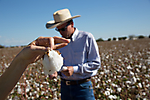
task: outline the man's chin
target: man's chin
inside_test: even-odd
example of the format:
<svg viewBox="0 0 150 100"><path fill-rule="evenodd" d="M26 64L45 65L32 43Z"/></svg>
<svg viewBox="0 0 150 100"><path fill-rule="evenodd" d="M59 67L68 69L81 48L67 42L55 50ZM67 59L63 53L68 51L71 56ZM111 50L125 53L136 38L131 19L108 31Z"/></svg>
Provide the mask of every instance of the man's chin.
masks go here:
<svg viewBox="0 0 150 100"><path fill-rule="evenodd" d="M66 37L62 36L63 38L68 39Z"/></svg>
<svg viewBox="0 0 150 100"><path fill-rule="evenodd" d="M62 36L63 38L68 39L70 38L66 36Z"/></svg>

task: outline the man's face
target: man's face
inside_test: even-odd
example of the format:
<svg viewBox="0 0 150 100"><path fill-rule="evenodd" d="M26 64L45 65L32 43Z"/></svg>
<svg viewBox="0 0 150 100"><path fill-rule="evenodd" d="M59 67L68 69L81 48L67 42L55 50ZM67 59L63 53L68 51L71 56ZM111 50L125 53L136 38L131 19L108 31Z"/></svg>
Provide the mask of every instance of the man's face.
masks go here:
<svg viewBox="0 0 150 100"><path fill-rule="evenodd" d="M72 24L71 23L67 24L69 23L65 23L61 25L56 28L60 31L59 32L62 36L63 37L68 39L71 35L73 33L72 30Z"/></svg>

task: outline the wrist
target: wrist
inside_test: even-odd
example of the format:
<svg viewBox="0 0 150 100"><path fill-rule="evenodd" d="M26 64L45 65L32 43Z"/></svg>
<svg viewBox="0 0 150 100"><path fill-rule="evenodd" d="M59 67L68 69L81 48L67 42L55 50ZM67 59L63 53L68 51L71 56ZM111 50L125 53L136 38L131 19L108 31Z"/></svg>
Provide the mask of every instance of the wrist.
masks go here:
<svg viewBox="0 0 150 100"><path fill-rule="evenodd" d="M77 73L78 71L78 66L73 66L74 73Z"/></svg>

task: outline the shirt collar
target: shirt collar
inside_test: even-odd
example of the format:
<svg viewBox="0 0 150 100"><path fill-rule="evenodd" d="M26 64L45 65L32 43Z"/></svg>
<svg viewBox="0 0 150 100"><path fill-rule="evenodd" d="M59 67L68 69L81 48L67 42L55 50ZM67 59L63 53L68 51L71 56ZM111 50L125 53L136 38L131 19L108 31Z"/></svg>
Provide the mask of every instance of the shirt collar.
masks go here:
<svg viewBox="0 0 150 100"><path fill-rule="evenodd" d="M76 27L75 30L71 38L72 42L73 41L75 40L77 36L79 31L78 30Z"/></svg>

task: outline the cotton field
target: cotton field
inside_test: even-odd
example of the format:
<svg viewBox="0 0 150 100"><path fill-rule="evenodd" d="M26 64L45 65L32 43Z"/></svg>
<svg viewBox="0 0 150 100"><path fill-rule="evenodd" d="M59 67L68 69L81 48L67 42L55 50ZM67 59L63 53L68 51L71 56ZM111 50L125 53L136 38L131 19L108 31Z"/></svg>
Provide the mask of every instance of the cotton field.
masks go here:
<svg viewBox="0 0 150 100"><path fill-rule="evenodd" d="M132 40L124 41L112 41L98 42L99 49L102 63L97 75L93 77L92 78L94 93L97 100L141 100L141 99L145 100L149 100L150 96L150 39L145 39ZM49 77L44 74L43 70L43 66L40 60L37 62L29 65L17 84L7 98L7 99L12 100L33 100L37 99L42 100L48 99L53 100L61 100L60 95L61 97L60 88L60 77L57 77L59 78L53 80L49 80ZM0 76L7 69L10 64L10 63L16 55L22 48L2 48L4 49L0 49Z"/></svg>

